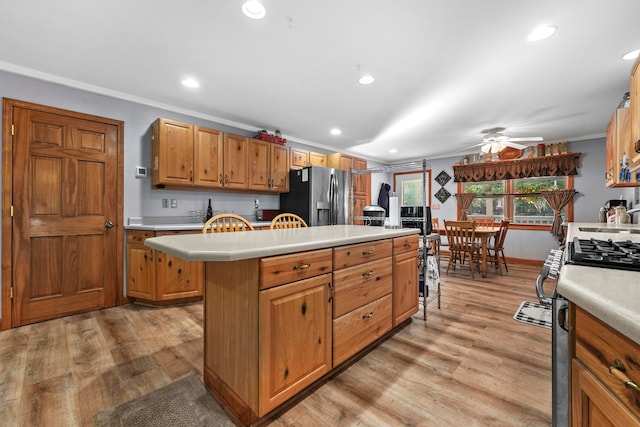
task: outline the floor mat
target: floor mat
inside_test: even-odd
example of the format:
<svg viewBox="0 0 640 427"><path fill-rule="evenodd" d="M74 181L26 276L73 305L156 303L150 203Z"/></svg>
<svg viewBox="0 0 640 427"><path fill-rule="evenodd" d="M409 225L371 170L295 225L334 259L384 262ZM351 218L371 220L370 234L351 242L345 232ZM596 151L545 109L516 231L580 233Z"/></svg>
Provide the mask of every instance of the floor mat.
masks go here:
<svg viewBox="0 0 640 427"><path fill-rule="evenodd" d="M550 329L552 325L552 315L551 306L525 301L520 305L513 318L517 321L537 326L545 327Z"/></svg>

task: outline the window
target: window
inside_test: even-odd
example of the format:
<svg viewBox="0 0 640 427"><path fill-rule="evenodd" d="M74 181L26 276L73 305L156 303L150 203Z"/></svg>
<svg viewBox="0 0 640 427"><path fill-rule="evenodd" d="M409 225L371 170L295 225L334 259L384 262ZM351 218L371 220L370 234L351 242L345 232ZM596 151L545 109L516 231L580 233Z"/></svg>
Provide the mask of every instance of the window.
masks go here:
<svg viewBox="0 0 640 427"><path fill-rule="evenodd" d="M423 206L423 193L422 189L423 179L423 172L416 172L414 173L398 173L394 174L394 188L400 199L400 206ZM427 205L429 205L429 201L431 198L429 185L427 199ZM430 171L427 171L427 175L426 177L428 184L430 181Z"/></svg>
<svg viewBox="0 0 640 427"><path fill-rule="evenodd" d="M491 217L497 221L506 218L510 218L513 224L517 224L525 226L532 225L552 225L554 212L540 192L555 189L573 189L573 177L535 177L519 179L481 182L466 182L461 184L463 193L473 193L477 194L467 212L469 218L480 217ZM562 211L563 219L573 220L573 210L572 202Z"/></svg>

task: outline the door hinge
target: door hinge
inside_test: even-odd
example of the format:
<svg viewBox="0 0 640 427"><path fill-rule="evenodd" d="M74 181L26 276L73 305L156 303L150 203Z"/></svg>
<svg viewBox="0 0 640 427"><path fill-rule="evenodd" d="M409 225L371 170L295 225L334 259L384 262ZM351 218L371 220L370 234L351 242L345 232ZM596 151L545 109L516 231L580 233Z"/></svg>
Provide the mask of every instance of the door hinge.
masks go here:
<svg viewBox="0 0 640 427"><path fill-rule="evenodd" d="M13 217L14 215L14 209L13 205L11 205L10 210L10 217Z"/></svg>
<svg viewBox="0 0 640 427"><path fill-rule="evenodd" d="M11 135L14 136L15 128L14 129L14 124L11 124Z"/></svg>
<svg viewBox="0 0 640 427"><path fill-rule="evenodd" d="M12 285L10 288L10 299L13 299L14 297L14 289Z"/></svg>

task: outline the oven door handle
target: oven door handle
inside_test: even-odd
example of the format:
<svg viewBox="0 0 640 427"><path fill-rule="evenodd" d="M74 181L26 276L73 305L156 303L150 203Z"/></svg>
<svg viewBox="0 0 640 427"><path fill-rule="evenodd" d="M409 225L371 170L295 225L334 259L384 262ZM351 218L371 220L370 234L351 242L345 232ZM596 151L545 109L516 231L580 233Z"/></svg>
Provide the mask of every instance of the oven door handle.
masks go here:
<svg viewBox="0 0 640 427"><path fill-rule="evenodd" d="M546 305L551 305L552 303L553 297L544 293L543 283L548 276L549 271L550 267L545 264L543 266L541 274L537 276L536 285L536 292L540 303Z"/></svg>
<svg viewBox="0 0 640 427"><path fill-rule="evenodd" d="M568 305L565 305L559 309L557 313L557 322L560 327L567 332L569 332L568 317Z"/></svg>

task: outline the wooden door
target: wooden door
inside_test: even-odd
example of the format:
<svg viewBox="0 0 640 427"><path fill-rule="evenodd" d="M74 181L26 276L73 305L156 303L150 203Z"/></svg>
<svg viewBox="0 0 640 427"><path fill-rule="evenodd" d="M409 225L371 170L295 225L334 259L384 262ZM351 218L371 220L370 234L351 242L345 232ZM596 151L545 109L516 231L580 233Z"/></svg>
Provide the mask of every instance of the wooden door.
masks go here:
<svg viewBox="0 0 640 427"><path fill-rule="evenodd" d="M152 168L152 185L176 185L189 186L193 185L193 159L194 155L193 126L189 124L171 120L160 118L153 125L152 154L153 163Z"/></svg>
<svg viewBox="0 0 640 427"><path fill-rule="evenodd" d="M263 191L269 191L271 186L270 185L270 147L271 143L255 139L251 139L249 142L249 160L250 164L249 175L249 188L254 190Z"/></svg>
<svg viewBox="0 0 640 427"><path fill-rule="evenodd" d="M224 134L224 188L248 189L248 155L249 151L248 146L248 138L231 134Z"/></svg>
<svg viewBox="0 0 640 427"><path fill-rule="evenodd" d="M288 160L289 154L289 148L282 145L275 144L271 144L270 151L271 184L270 189L275 192L289 192L289 164Z"/></svg>
<svg viewBox="0 0 640 427"><path fill-rule="evenodd" d="M223 162L223 151L222 134L220 131L209 129L202 127L195 127L194 132L194 163L195 167L194 174L194 185L214 188L218 188L222 187Z"/></svg>
<svg viewBox="0 0 640 427"><path fill-rule="evenodd" d="M121 266L118 262L118 242L122 242L122 233L118 224L119 170L118 158L121 133L121 122L53 109L33 109L21 106L13 106L13 165L12 287L14 295L12 307L12 327L115 305Z"/></svg>

